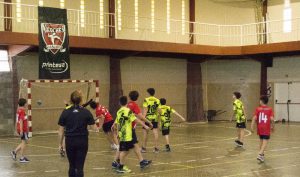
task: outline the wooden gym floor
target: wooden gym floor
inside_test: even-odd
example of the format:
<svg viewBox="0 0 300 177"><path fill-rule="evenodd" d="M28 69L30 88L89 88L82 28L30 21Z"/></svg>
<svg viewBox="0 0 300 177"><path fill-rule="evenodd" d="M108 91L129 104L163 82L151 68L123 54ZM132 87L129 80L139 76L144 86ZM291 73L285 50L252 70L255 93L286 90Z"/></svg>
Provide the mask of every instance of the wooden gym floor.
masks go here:
<svg viewBox="0 0 300 177"><path fill-rule="evenodd" d="M271 138L270 144L266 153L266 162L263 164L259 164L256 159L258 148L258 137L248 131L244 148L236 148L234 144L235 136L235 132L234 123L213 122L206 124L189 124L175 125L171 131L171 153L161 152L155 155L152 151L152 148L148 148L148 153L144 154L145 158L153 160L153 165L146 169L140 171L134 152L131 152L126 165L134 172L124 175L118 174L111 169L111 163L113 159L114 153L110 148L102 132L100 133L91 133L89 151L85 166L85 176L89 177L110 176L108 177L122 176L177 177L185 177L232 176L293 177L300 176L300 124L276 124L276 128L274 133ZM44 135L35 135L30 141L27 152L28 157L32 162L25 164L21 164L12 160L9 154L12 149L18 144L19 139L15 137L0 137L0 177L63 177L67 176L68 165L67 158L63 158L58 154L57 139L57 134L46 134ZM138 139L142 140L141 128L139 126L138 131ZM161 150L164 146L164 139L160 136ZM153 146L150 141L149 146Z"/></svg>

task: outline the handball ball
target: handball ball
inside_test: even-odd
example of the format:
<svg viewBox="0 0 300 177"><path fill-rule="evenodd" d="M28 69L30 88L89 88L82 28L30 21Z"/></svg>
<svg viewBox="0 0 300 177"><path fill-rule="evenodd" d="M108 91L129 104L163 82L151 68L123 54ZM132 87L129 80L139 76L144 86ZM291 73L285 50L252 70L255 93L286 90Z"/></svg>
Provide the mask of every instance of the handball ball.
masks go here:
<svg viewBox="0 0 300 177"><path fill-rule="evenodd" d="M38 100L37 103L37 105L41 106L42 104L42 100Z"/></svg>

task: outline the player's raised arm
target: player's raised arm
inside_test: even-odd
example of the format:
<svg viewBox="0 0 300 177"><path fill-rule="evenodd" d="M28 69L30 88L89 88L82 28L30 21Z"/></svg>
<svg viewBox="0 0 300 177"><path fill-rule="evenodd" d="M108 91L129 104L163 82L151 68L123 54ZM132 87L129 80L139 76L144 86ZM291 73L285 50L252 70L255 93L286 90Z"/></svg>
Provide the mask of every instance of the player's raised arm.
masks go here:
<svg viewBox="0 0 300 177"><path fill-rule="evenodd" d="M182 121L186 121L186 120L183 116L178 113L179 112L174 111L174 114L178 116L180 118L181 118Z"/></svg>

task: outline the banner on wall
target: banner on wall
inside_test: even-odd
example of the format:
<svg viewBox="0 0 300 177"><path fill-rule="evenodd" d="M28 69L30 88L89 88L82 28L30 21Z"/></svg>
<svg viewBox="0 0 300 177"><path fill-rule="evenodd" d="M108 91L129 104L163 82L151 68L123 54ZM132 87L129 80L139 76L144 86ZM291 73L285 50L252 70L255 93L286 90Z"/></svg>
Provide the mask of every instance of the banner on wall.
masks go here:
<svg viewBox="0 0 300 177"><path fill-rule="evenodd" d="M66 9L62 9L45 7L38 7L38 22L39 28L38 26L39 32L38 34L39 38L39 79L70 79L70 61L69 42L69 38L67 20L67 13Z"/></svg>

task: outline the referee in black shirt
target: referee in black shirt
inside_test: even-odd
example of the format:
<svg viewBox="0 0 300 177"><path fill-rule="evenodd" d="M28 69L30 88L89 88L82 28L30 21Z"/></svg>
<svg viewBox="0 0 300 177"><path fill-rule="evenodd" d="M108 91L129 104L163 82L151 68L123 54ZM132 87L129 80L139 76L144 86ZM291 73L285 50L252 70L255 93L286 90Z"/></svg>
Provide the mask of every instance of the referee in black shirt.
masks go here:
<svg viewBox="0 0 300 177"><path fill-rule="evenodd" d="M97 131L97 127L90 111L82 107L80 104L82 100L82 96L79 91L75 91L71 94L71 98L70 98L72 105L68 107L63 111L61 115L58 123L59 127L59 144L62 145L64 136L66 137L65 141L66 145L66 151L69 162L69 177L83 177L84 175L83 169L86 156L88 149L88 131L87 127L88 125L92 126L93 124L93 129Z"/></svg>

